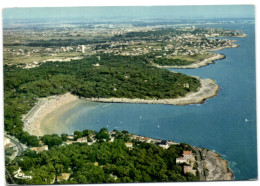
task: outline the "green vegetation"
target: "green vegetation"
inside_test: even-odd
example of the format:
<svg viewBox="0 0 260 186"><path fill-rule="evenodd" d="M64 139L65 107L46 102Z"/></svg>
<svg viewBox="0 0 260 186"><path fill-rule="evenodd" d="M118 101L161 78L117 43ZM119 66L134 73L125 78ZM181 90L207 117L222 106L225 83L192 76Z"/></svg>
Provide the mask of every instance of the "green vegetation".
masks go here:
<svg viewBox="0 0 260 186"><path fill-rule="evenodd" d="M205 53L203 54L197 54L181 56L169 57L164 57L164 56L160 58L154 59L154 57L153 56L149 56L150 61L161 66L181 66L193 64L194 62L198 62L203 60L214 56L216 54L210 53Z"/></svg>
<svg viewBox="0 0 260 186"><path fill-rule="evenodd" d="M197 90L200 85L199 81L195 78L178 73L173 73L166 70L153 67L144 57L129 57L102 55L100 61L94 56L80 60L76 60L72 62L48 62L43 64L36 68L26 69L13 65L4 65L4 104L5 108L4 119L5 129L8 133L17 137L21 142L31 146L39 146L37 136L31 136L26 132L23 131L23 122L21 121L22 115L27 113L36 103L38 98L61 94L68 92L86 98L97 97L101 98L118 97L152 99L175 98L181 96L185 96L188 92ZM189 88L183 86L184 83L189 83ZM101 66L93 66L97 63Z"/></svg>
<svg viewBox="0 0 260 186"><path fill-rule="evenodd" d="M14 147L7 147L9 148L5 148L5 156L10 156L16 151L12 148Z"/></svg>
<svg viewBox="0 0 260 186"><path fill-rule="evenodd" d="M132 151L124 143L130 140L128 132L124 131L120 132L115 130L113 135L115 138L114 142L108 143L101 140L91 145L84 143L75 143L75 144L59 146L55 145L50 150L37 153L28 149L24 152L22 156L18 157L7 166L8 171L13 174L19 166L26 175L31 175L33 179L15 179L16 183L21 184L49 184L55 180L55 183L71 184L78 183L102 183L125 182L153 182L184 181L199 181L199 175L195 176L191 173L183 174L182 165L176 165L175 160L182 155L183 150L191 150L191 148L188 144L173 145L166 150L154 144L132 141L133 145ZM70 173L70 178L67 180L57 181L56 177L63 173ZM101 129L99 132L95 132L97 137L105 133L108 134L107 129Z"/></svg>
<svg viewBox="0 0 260 186"><path fill-rule="evenodd" d="M153 61L156 65L157 64L161 66L180 66L189 65L193 63L192 61L183 60L179 59L163 58L158 58L160 59L156 59Z"/></svg>
<svg viewBox="0 0 260 186"><path fill-rule="evenodd" d="M44 135L42 138L42 140L45 145L48 145L49 148L53 147L53 146L62 144L63 142L62 138L60 137L56 134L51 134L53 135Z"/></svg>

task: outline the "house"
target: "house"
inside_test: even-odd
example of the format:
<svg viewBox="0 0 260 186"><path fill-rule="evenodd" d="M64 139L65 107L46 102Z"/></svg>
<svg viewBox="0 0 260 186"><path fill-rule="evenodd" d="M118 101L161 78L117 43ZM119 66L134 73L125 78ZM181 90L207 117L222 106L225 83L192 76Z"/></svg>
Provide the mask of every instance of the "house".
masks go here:
<svg viewBox="0 0 260 186"><path fill-rule="evenodd" d="M193 170L191 166L189 166L185 165L184 167L183 165L183 171L185 174L188 173L193 173L191 174L196 175L196 170Z"/></svg>
<svg viewBox="0 0 260 186"><path fill-rule="evenodd" d="M142 136L137 136L136 139L137 140L141 142L145 142L144 137Z"/></svg>
<svg viewBox="0 0 260 186"><path fill-rule="evenodd" d="M183 168L184 173L187 173L192 171L192 167L190 166L186 166L186 164Z"/></svg>
<svg viewBox="0 0 260 186"><path fill-rule="evenodd" d="M109 141L108 142L108 143L112 143L113 142L115 138L113 137L111 137Z"/></svg>
<svg viewBox="0 0 260 186"><path fill-rule="evenodd" d="M133 143L129 142L127 142L125 143L126 147L128 147L130 149L134 148L133 147Z"/></svg>
<svg viewBox="0 0 260 186"><path fill-rule="evenodd" d="M189 83L184 83L183 86L185 88L189 88Z"/></svg>
<svg viewBox="0 0 260 186"><path fill-rule="evenodd" d="M57 181L59 182L65 180L63 181L67 181L69 179L70 175L70 173L62 173L61 176L57 176Z"/></svg>
<svg viewBox="0 0 260 186"><path fill-rule="evenodd" d="M138 136L133 134L131 136L132 139L136 140Z"/></svg>
<svg viewBox="0 0 260 186"><path fill-rule="evenodd" d="M67 139L72 140L74 140L74 136L73 135L69 135L68 137L67 135Z"/></svg>
<svg viewBox="0 0 260 186"><path fill-rule="evenodd" d="M77 143L77 141L66 141L66 144L69 145L75 143Z"/></svg>
<svg viewBox="0 0 260 186"><path fill-rule="evenodd" d="M168 141L164 140L162 140L158 145L164 149L168 149L169 147Z"/></svg>
<svg viewBox="0 0 260 186"><path fill-rule="evenodd" d="M43 145L45 146L38 147L34 147L30 148L32 150L37 152L35 153L38 153L45 150L48 150L48 145Z"/></svg>
<svg viewBox="0 0 260 186"><path fill-rule="evenodd" d="M10 139L6 137L4 137L4 146L5 146L11 143Z"/></svg>
<svg viewBox="0 0 260 186"><path fill-rule="evenodd" d="M184 163L189 164L189 160L185 159L187 158L181 157L180 158L176 158L176 164L179 164Z"/></svg>
<svg viewBox="0 0 260 186"><path fill-rule="evenodd" d="M110 136L115 136L116 135L116 131L112 131L110 134L112 135Z"/></svg>
<svg viewBox="0 0 260 186"><path fill-rule="evenodd" d="M92 142L87 142L88 145L91 145L95 143L94 141Z"/></svg>
<svg viewBox="0 0 260 186"><path fill-rule="evenodd" d="M115 180L117 180L118 177L112 174L108 175L113 178Z"/></svg>
<svg viewBox="0 0 260 186"><path fill-rule="evenodd" d="M84 143L88 142L87 137L81 137L83 138L79 138L78 137L77 142L82 143Z"/></svg>
<svg viewBox="0 0 260 186"><path fill-rule="evenodd" d="M190 160L194 159L194 157L192 153L192 151L183 151L183 157Z"/></svg>
<svg viewBox="0 0 260 186"><path fill-rule="evenodd" d="M151 142L151 138L145 137L143 139L146 143L150 143Z"/></svg>
<svg viewBox="0 0 260 186"><path fill-rule="evenodd" d="M94 64L91 64L96 67L100 66L100 64L98 63Z"/></svg>
<svg viewBox="0 0 260 186"><path fill-rule="evenodd" d="M171 145L179 145L181 143L172 142L174 141L169 141L168 144Z"/></svg>
<svg viewBox="0 0 260 186"><path fill-rule="evenodd" d="M98 166L100 164L97 162L92 163L95 165L93 166Z"/></svg>

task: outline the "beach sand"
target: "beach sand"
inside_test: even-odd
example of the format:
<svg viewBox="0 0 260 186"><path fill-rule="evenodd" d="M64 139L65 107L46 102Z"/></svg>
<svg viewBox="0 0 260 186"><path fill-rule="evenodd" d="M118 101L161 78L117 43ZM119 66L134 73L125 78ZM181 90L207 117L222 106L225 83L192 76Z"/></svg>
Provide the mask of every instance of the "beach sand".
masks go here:
<svg viewBox="0 0 260 186"><path fill-rule="evenodd" d="M23 117L24 126L24 130L31 134L31 135L42 136L43 134L41 128L42 121L50 114L58 109L63 108L63 112L75 105L78 99L78 97L68 93L65 94L56 96L52 96L45 98L41 98L37 104L31 109L27 115Z"/></svg>
<svg viewBox="0 0 260 186"><path fill-rule="evenodd" d="M215 96L218 92L219 88L217 84L213 80L209 79L200 79L201 86L197 92L188 93L185 97L181 97L173 99L140 99L118 98L79 98L76 96L69 93L57 96L53 96L39 99L39 102L29 111L27 115L23 117L24 126L24 130L28 132L32 135L41 136L47 133L51 133L54 129L58 131L62 126L55 126L54 120L52 126L50 126L52 123L51 119L58 118L53 116L54 115L60 116L61 115L68 110L77 105L80 101L85 100L95 102L123 103L132 103L155 104L184 105L202 103L208 98ZM49 125L50 130L47 130ZM46 124L46 126L42 126Z"/></svg>

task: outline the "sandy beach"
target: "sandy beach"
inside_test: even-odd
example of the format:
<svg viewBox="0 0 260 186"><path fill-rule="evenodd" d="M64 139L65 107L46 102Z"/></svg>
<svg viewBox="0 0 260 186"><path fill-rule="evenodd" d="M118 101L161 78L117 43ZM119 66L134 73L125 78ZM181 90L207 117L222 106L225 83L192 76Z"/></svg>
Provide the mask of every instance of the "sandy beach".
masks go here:
<svg viewBox="0 0 260 186"><path fill-rule="evenodd" d="M212 97L216 95L219 89L218 85L214 81L210 79L200 79L201 86L197 92L193 92L188 94L184 97L177 98L173 99L140 99L118 98L79 98L76 96L69 93L57 96L52 96L47 98L43 98L39 99L38 103L23 117L24 126L24 130L30 133L31 135L42 136L43 132L41 130L41 124L44 119L50 114L59 109L62 108L63 112L67 110L73 106L76 101L80 99L83 100L98 102L121 103L132 103L155 104L159 104L180 105L184 105L202 103L208 98Z"/></svg>
<svg viewBox="0 0 260 186"><path fill-rule="evenodd" d="M52 96L45 98L43 98L39 99L38 103L24 116L22 120L24 123L24 130L31 134L31 135L42 136L43 134L41 130L41 124L45 117L49 116L47 115L62 107L69 109L73 104L74 102L78 100L78 97L68 93L65 94L56 96Z"/></svg>

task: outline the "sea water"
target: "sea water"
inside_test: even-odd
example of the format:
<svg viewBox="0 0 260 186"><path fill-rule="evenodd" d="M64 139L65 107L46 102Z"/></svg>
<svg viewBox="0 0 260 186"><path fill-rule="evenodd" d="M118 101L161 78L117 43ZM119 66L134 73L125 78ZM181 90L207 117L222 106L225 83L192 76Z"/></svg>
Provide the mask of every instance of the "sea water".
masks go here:
<svg viewBox="0 0 260 186"><path fill-rule="evenodd" d="M229 162L229 166L233 172L236 180L257 179L257 156L256 133L256 93L255 70L255 39L254 24L226 24L224 25L207 25L207 27L214 27L230 29L240 29L249 36L242 38L229 38L236 40L240 47L226 49L216 52L226 55L225 59L216 61L216 63L197 69L169 69L169 70L181 72L188 75L199 76L202 78L210 78L216 81L221 88L217 96L206 100L204 104L198 104L182 106L178 106L157 104L96 103L82 101L77 106L60 116L57 121L61 124L68 123L66 130L71 134L75 130L91 129L96 130L106 127L110 130L126 130L133 133L153 138L172 140L210 149L219 153Z"/></svg>

